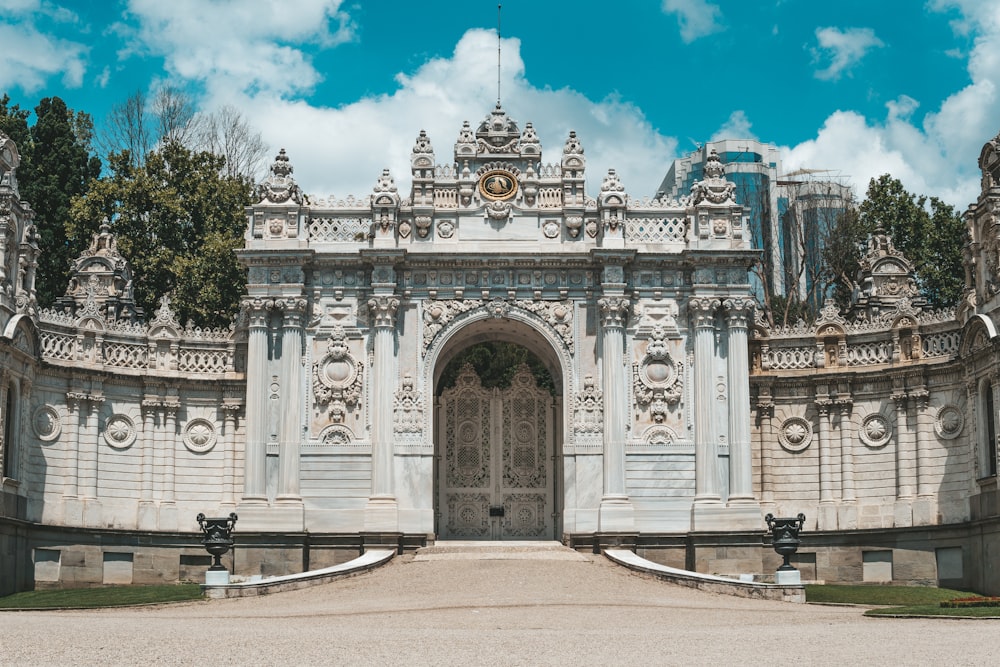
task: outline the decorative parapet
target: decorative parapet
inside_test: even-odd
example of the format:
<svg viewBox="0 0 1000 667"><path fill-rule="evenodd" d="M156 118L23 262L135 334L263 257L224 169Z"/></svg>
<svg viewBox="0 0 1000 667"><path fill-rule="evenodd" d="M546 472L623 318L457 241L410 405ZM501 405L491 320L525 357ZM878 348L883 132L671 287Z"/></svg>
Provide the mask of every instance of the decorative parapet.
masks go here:
<svg viewBox="0 0 1000 667"><path fill-rule="evenodd" d="M847 367L858 368L919 361L945 361L957 357L961 338L961 328L955 317L954 309L924 311L913 308L910 301L902 298L894 306L869 318L862 310L854 320L846 320L830 303L825 307L816 323L810 324L800 321L791 326L769 328L760 315L751 331L753 355L753 371L757 373L807 369Z"/></svg>
<svg viewBox="0 0 1000 667"><path fill-rule="evenodd" d="M147 324L118 320L104 321L84 307L76 317L66 312L44 309L39 312L39 334L42 360L57 366L138 374L183 374L187 377L217 377L236 371L237 344L237 327L207 329L188 325L183 327L177 322L167 297L163 297L153 320Z"/></svg>

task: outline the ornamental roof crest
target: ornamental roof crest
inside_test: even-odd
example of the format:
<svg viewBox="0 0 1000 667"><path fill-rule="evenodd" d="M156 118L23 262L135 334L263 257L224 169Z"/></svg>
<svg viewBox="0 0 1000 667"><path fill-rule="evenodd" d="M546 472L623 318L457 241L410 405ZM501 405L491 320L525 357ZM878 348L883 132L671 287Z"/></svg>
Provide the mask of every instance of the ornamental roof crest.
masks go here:
<svg viewBox="0 0 1000 667"><path fill-rule="evenodd" d="M291 200L298 204L302 203L303 199L301 191L292 176L293 168L284 148L281 148L270 168L270 175L257 187L257 195L261 203L267 202L277 204L285 203Z"/></svg>
<svg viewBox="0 0 1000 667"><path fill-rule="evenodd" d="M415 142L412 152L413 155L422 154L426 154L433 155L433 148L430 140L425 130L421 130Z"/></svg>
<svg viewBox="0 0 1000 667"><path fill-rule="evenodd" d="M708 157L704 169L705 179L694 184L691 190L691 204L696 205L706 201L712 204L735 204L734 192L735 184L725 178L725 169L716 151L712 149Z"/></svg>
<svg viewBox="0 0 1000 667"><path fill-rule="evenodd" d="M488 117L481 122L476 132L479 150L484 153L513 153L518 152L518 145L521 137L521 133L515 121L509 118L499 103Z"/></svg>

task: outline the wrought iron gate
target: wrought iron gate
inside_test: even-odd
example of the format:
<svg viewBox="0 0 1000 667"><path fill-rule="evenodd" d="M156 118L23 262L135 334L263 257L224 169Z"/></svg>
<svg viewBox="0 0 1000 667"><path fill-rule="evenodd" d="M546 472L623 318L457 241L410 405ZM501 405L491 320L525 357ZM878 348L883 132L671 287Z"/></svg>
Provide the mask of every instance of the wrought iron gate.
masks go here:
<svg viewBox="0 0 1000 667"><path fill-rule="evenodd" d="M466 365L459 374L454 387L443 392L440 402L439 432L442 445L438 478L439 492L439 538L488 539L553 539L553 400L548 392L538 387L528 367L522 364L508 389L484 389L473 367Z"/></svg>

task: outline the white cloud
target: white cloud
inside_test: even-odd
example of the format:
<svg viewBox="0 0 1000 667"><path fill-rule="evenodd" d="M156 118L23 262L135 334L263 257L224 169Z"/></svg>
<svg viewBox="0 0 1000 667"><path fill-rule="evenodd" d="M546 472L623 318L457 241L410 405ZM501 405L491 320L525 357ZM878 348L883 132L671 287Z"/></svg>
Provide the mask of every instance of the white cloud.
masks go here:
<svg viewBox="0 0 1000 667"><path fill-rule="evenodd" d="M711 141L716 141L726 139L759 139L751 130L751 123L744 110L734 110L727 120L711 137Z"/></svg>
<svg viewBox="0 0 1000 667"><path fill-rule="evenodd" d="M682 39L685 43L689 43L701 37L716 33L724 29L720 21L721 17L721 11L718 5L702 0L662 0L662 12L676 15Z"/></svg>
<svg viewBox="0 0 1000 667"><path fill-rule="evenodd" d="M301 93L310 91L322 78L299 45L309 44L327 47L353 39L353 25L348 15L340 9L343 0L298 0L292 7L269 0L242 0L235 2L216 0L129 0L127 14L139 24L132 32L130 46L123 51L124 56L147 53L165 57L165 66L170 75L188 81L207 83L219 88L229 88L232 94L250 91L266 91L281 94ZM128 34L129 27L119 25L117 31Z"/></svg>
<svg viewBox="0 0 1000 667"><path fill-rule="evenodd" d="M273 148L285 147L295 168L295 177L306 192L320 196L369 193L382 169L390 168L401 193L409 193L411 148L420 129L426 130L433 143L437 163L453 163L453 147L464 119L475 127L493 109L496 99L496 32L473 28L461 38L451 56L432 59L411 73L397 75L399 89L392 93L363 99L337 108L316 107L303 100L290 100L271 90L233 96L231 90L215 87L207 105L232 103L243 110ZM532 122L542 141L544 163L558 163L568 131L575 130L583 143L587 160L588 188L596 191L608 168L615 167L629 192L636 196L653 195L676 149L676 142L657 133L638 108L613 96L596 102L571 89L534 88L526 78L518 39L503 39L502 60L502 95L504 108L523 130L526 121Z"/></svg>
<svg viewBox="0 0 1000 667"><path fill-rule="evenodd" d="M871 49L884 46L883 42L877 38L873 30L869 28L849 28L844 30L834 27L816 28L815 33L818 41L819 49L813 49L813 55L816 62L829 60L829 66L815 72L815 76L820 79L837 80L844 74L850 74L850 69L859 62Z"/></svg>
<svg viewBox="0 0 1000 667"><path fill-rule="evenodd" d="M977 160L981 147L1000 130L1000 0L936 0L928 5L934 11L958 10L961 19L950 22L954 31L974 37L967 67L972 82L951 95L921 118L917 116L918 101L904 95L888 103L885 119L867 120L854 111L838 111L829 117L815 138L784 150L784 166L789 171L804 167L835 169L852 178L860 197L864 195L870 178L888 173L901 180L911 192L937 196L962 209L976 199L979 193L979 174Z"/></svg>
<svg viewBox="0 0 1000 667"><path fill-rule="evenodd" d="M28 93L32 93L43 87L51 76L61 74L64 85L77 88L81 85L86 66L87 47L82 44L57 38L39 31L31 20L27 19L12 23L0 22L0 74L0 90L17 87Z"/></svg>

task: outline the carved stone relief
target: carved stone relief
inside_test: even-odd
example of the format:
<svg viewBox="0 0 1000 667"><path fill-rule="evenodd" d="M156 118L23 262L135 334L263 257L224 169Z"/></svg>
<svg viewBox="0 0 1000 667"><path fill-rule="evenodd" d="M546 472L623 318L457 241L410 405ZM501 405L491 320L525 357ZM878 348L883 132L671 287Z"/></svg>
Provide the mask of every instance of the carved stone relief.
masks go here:
<svg viewBox="0 0 1000 667"><path fill-rule="evenodd" d="M647 407L654 422L661 423L666 419L669 407L678 404L683 394L683 362L674 360L669 353L665 329L657 324L653 329L644 357L633 364L633 385L636 401L640 406Z"/></svg>
<svg viewBox="0 0 1000 667"><path fill-rule="evenodd" d="M196 418L190 420L185 426L183 434L183 441L186 448L195 453L205 453L211 451L214 447L217 441L217 434L215 426L212 422L207 419L201 418Z"/></svg>
<svg viewBox="0 0 1000 667"><path fill-rule="evenodd" d="M941 439L950 440L957 438L963 430L964 426L964 416L961 410L957 407L953 405L947 405L940 408L935 416L934 426L937 434Z"/></svg>
<svg viewBox="0 0 1000 667"><path fill-rule="evenodd" d="M106 421L104 432L104 438L106 443L111 447L115 449L122 450L126 449L132 445L136 438L136 433L134 424L131 418L123 414L114 414Z"/></svg>
<svg viewBox="0 0 1000 667"><path fill-rule="evenodd" d="M327 353L313 364L313 388L316 405L326 406L327 412L334 423L343 422L347 410L354 407L362 394L363 364L352 356L348 348L346 332L340 325L334 327L328 346Z"/></svg>
<svg viewBox="0 0 1000 667"><path fill-rule="evenodd" d="M402 378L401 387L395 394L394 401L394 430L398 433L420 433L423 428L423 404L422 393L415 390L411 373L405 373Z"/></svg>
<svg viewBox="0 0 1000 667"><path fill-rule="evenodd" d="M888 419L880 413L874 413L864 418L859 433L859 437L866 446L873 448L879 448L885 446L891 438L892 434L892 428Z"/></svg>
<svg viewBox="0 0 1000 667"><path fill-rule="evenodd" d="M804 451L811 443L813 435L812 425L809 421L801 417L791 417L783 422L778 432L778 436L779 442L784 449L790 452L795 453Z"/></svg>

